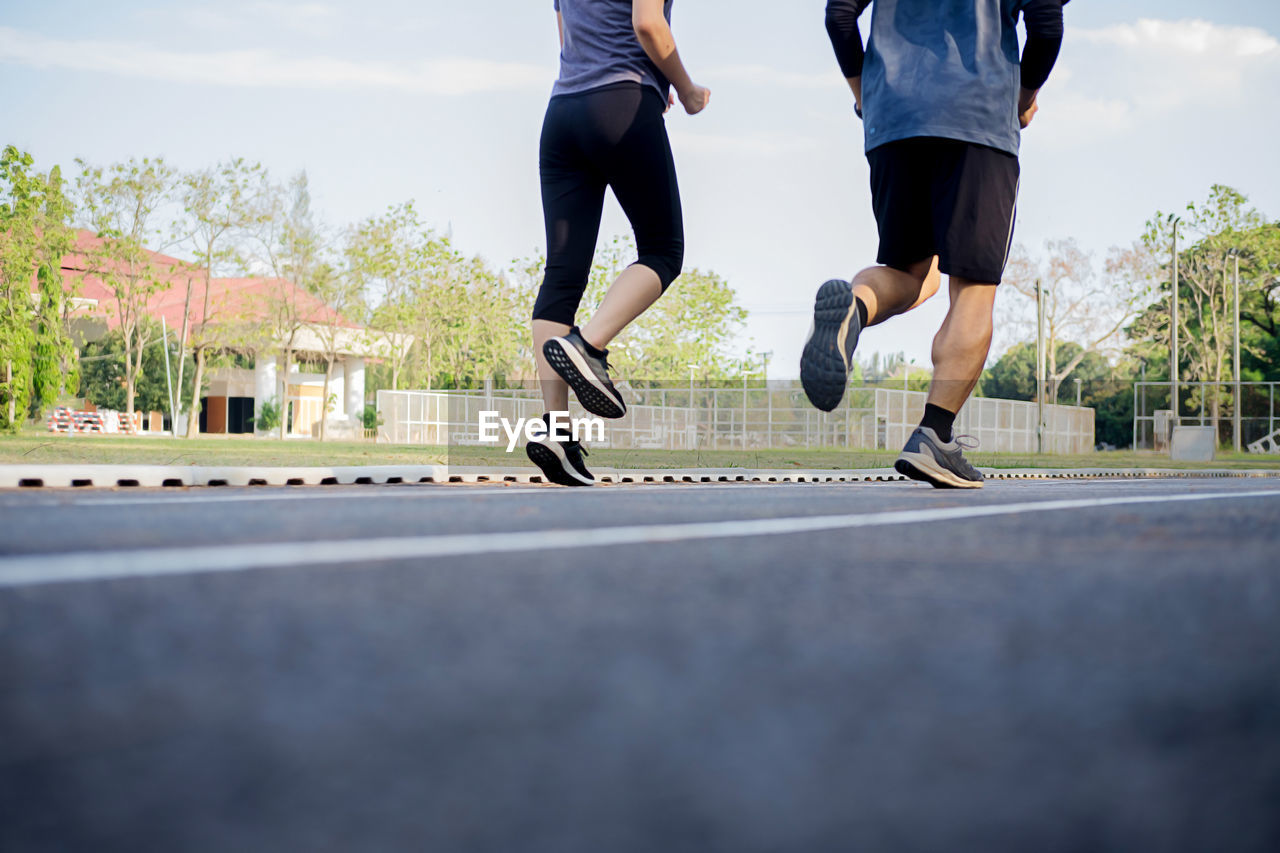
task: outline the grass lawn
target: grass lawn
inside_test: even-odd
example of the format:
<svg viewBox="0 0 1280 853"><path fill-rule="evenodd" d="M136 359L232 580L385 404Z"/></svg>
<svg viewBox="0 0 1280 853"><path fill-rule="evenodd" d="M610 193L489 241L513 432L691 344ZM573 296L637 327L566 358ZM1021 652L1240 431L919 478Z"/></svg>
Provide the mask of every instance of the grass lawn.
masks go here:
<svg viewBox="0 0 1280 853"><path fill-rule="evenodd" d="M532 465L520 450L508 455L501 449L478 447L414 447L358 442L327 442L237 437L207 437L194 440L121 436L66 436L31 427L16 435L0 435L0 464L136 464L213 466L314 467L441 464L512 467ZM599 468L657 469L662 468L833 469L891 467L896 452L815 449L739 451L594 450L590 451L589 465ZM1222 453L1213 464L1173 463L1166 456L1121 451L1075 456L996 454L975 452L970 455L977 466L1003 468L1047 467L1279 469L1280 456Z"/></svg>

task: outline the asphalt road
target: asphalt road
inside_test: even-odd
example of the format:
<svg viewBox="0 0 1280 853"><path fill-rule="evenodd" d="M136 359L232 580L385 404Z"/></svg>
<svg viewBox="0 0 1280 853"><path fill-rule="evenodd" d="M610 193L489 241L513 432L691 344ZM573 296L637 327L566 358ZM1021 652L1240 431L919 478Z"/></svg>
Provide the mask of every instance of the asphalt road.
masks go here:
<svg viewBox="0 0 1280 853"><path fill-rule="evenodd" d="M0 492L0 851L593 851L1272 851L1280 849L1280 481L996 482L980 493L942 493L914 484L662 486L595 488L412 486L147 492Z"/></svg>

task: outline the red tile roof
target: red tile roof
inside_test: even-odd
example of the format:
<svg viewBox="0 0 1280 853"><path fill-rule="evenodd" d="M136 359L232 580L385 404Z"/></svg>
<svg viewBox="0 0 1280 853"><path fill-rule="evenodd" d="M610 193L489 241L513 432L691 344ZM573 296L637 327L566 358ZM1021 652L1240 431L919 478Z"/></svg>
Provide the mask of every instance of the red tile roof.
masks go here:
<svg viewBox="0 0 1280 853"><path fill-rule="evenodd" d="M319 298L284 279L249 277L245 278L214 278L211 283L209 323L248 320L262 322L269 318L271 301L293 300L299 317L305 323L328 325L335 317L339 326L356 329L361 327L337 313ZM155 320L163 318L173 328L181 328L189 283L191 287L190 304L186 313L192 327L204 323L205 280L203 270L188 262L148 250L147 255L160 288L148 298L146 312ZM81 297L98 301L97 307L82 309L82 313L103 317L111 329L119 325L113 290L91 271L90 254L103 242L91 232L82 229L76 235L76 248L63 259L62 268L65 288ZM117 269L123 270L123 265L115 264Z"/></svg>

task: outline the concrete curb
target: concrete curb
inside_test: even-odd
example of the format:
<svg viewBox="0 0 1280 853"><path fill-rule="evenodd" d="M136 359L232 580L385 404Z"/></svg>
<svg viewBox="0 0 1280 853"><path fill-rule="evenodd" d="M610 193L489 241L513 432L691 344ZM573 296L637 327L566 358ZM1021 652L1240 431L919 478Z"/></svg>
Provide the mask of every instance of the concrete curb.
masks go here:
<svg viewBox="0 0 1280 853"><path fill-rule="evenodd" d="M223 486L287 486L413 484L476 484L485 483L538 484L544 482L535 468L494 468L433 465L415 466L312 467L298 468L125 465L0 465L0 489L29 488L145 488ZM602 468L595 471L598 481L607 484L720 483L801 483L886 482L906 480L891 468L848 470L705 469L620 469ZM1144 468L1122 469L984 469L983 473L992 480L1033 479L1246 478L1280 478L1280 470L1235 470L1221 469L1187 470Z"/></svg>

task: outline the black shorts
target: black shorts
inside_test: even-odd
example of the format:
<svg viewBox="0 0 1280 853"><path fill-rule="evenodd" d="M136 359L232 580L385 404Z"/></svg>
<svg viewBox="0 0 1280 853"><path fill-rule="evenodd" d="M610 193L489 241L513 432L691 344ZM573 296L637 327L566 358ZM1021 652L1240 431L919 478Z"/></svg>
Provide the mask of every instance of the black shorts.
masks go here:
<svg viewBox="0 0 1280 853"><path fill-rule="evenodd" d="M938 254L941 272L978 282L998 284L1002 278L1012 242L1020 170L1018 157L994 148L955 140L935 138L913 138L887 143L868 152L873 206L880 238L878 263L900 270Z"/></svg>

